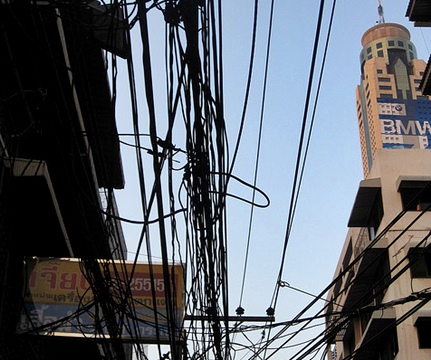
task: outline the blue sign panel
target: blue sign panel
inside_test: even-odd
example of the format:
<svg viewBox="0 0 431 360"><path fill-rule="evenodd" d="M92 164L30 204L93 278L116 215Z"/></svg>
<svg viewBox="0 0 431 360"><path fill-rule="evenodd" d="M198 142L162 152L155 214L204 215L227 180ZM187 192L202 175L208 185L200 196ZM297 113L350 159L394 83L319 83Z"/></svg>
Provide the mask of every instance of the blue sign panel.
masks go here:
<svg viewBox="0 0 431 360"><path fill-rule="evenodd" d="M92 338L101 337L109 337L109 333L102 309L95 305L87 305L80 308L73 305L47 304L26 302L17 329L17 333L29 333L42 335L75 336ZM121 338L126 341L130 340L141 341L148 343L160 341L168 343L172 330L168 328L166 311L164 309L158 312L158 323L154 323L154 309L145 309L137 305L122 313L117 313L115 321L120 326L121 332ZM174 330L177 337L181 336L179 323ZM176 311L177 318L180 319L182 314Z"/></svg>
<svg viewBox="0 0 431 360"><path fill-rule="evenodd" d="M383 98L379 98L378 100L380 126L383 148L396 149L431 149L431 101L426 99L410 100Z"/></svg>

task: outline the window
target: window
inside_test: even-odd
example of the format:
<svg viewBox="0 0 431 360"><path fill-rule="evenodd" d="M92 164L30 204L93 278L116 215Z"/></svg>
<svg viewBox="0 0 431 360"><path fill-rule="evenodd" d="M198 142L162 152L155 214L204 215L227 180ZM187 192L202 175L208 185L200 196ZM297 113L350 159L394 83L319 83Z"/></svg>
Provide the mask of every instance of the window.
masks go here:
<svg viewBox="0 0 431 360"><path fill-rule="evenodd" d="M408 99L412 99L412 91L410 90L406 90L406 93L405 98ZM397 90L400 91L401 93L401 90Z"/></svg>
<svg viewBox="0 0 431 360"><path fill-rule="evenodd" d="M431 211L427 208L431 205L431 186L429 182L425 181L413 181L405 180L400 183L399 191L401 195L402 204L404 209L408 211L424 211L426 210Z"/></svg>
<svg viewBox="0 0 431 360"><path fill-rule="evenodd" d="M384 257L376 264L374 275L370 288L372 288L372 294L369 295L372 296L372 299L369 299L368 302L373 302L374 305L378 305L382 303L388 287L391 280L388 254L386 253Z"/></svg>
<svg viewBox="0 0 431 360"><path fill-rule="evenodd" d="M391 81L390 78L384 77L378 77L378 81L381 82L389 82Z"/></svg>
<svg viewBox="0 0 431 360"><path fill-rule="evenodd" d="M413 50L413 48L411 44L409 42L408 47L410 50Z"/></svg>
<svg viewBox="0 0 431 360"><path fill-rule="evenodd" d="M354 328L353 326L349 326L349 327L346 331L345 338L344 336L343 342L345 346L345 348L344 349L346 354L344 355L350 355L355 349L356 344L355 337Z"/></svg>
<svg viewBox="0 0 431 360"><path fill-rule="evenodd" d="M431 278L431 253L427 252L422 254L420 250L414 250L409 253L409 259L412 264L410 268L411 276L413 278Z"/></svg>
<svg viewBox="0 0 431 360"><path fill-rule="evenodd" d="M340 276L339 278L335 284L334 289L334 293L337 297L339 295L342 283L342 279ZM338 276L340 275L339 273Z"/></svg>
<svg viewBox="0 0 431 360"><path fill-rule="evenodd" d="M403 47L404 47L404 42L402 41L398 41L398 46Z"/></svg>
<svg viewBox="0 0 431 360"><path fill-rule="evenodd" d="M395 44L393 40L389 40L391 41L388 41L388 46L394 46Z"/></svg>
<svg viewBox="0 0 431 360"><path fill-rule="evenodd" d="M386 333L380 338L378 346L375 353L370 357L370 360L394 360L399 350L398 345L397 337L396 328L394 328L387 333Z"/></svg>
<svg viewBox="0 0 431 360"><path fill-rule="evenodd" d="M419 317L415 325L417 329L419 343L419 347L422 348L431 348L431 338L430 334L431 332L431 318L427 317Z"/></svg>
<svg viewBox="0 0 431 360"><path fill-rule="evenodd" d="M384 93L380 94L380 97L383 98L393 98L393 95L391 94L387 94Z"/></svg>
<svg viewBox="0 0 431 360"><path fill-rule="evenodd" d="M392 90L392 87L388 85L379 85L379 89L382 90Z"/></svg>
<svg viewBox="0 0 431 360"><path fill-rule="evenodd" d="M382 50L380 50L377 52L377 56L380 57L384 57L384 54Z"/></svg>
<svg viewBox="0 0 431 360"><path fill-rule="evenodd" d="M382 48L382 43L380 42L376 44L376 48L378 49Z"/></svg>
<svg viewBox="0 0 431 360"><path fill-rule="evenodd" d="M383 74L383 70L381 69L377 69L377 74Z"/></svg>
<svg viewBox="0 0 431 360"><path fill-rule="evenodd" d="M388 252L386 250L382 258L377 258L374 264L369 267L367 276L367 292L363 294L360 307L367 305L378 305L382 304L385 295L388 287L391 281ZM366 329L372 316L371 312L362 314L360 320L363 333ZM379 346L379 350L382 350L384 346ZM364 272L359 273L364 275ZM383 345L383 340L381 345Z"/></svg>
<svg viewBox="0 0 431 360"><path fill-rule="evenodd" d="M343 265L343 270L346 269L350 262L350 261L352 254L353 249L352 246L352 238L350 238L349 244L346 250L345 256L344 257L342 267Z"/></svg>
<svg viewBox="0 0 431 360"><path fill-rule="evenodd" d="M370 212L370 217L368 221L368 229L370 240L374 240L381 222L384 213L381 192L379 189L379 194L375 199Z"/></svg>
<svg viewBox="0 0 431 360"><path fill-rule="evenodd" d="M420 84L421 83L421 79L414 79L414 83L416 84Z"/></svg>
<svg viewBox="0 0 431 360"><path fill-rule="evenodd" d="M410 59L414 60L412 59L414 59L414 55L413 52L410 51L409 53Z"/></svg>
<svg viewBox="0 0 431 360"><path fill-rule="evenodd" d="M371 47L368 47L367 50L367 54L370 54L372 50L371 51Z"/></svg>

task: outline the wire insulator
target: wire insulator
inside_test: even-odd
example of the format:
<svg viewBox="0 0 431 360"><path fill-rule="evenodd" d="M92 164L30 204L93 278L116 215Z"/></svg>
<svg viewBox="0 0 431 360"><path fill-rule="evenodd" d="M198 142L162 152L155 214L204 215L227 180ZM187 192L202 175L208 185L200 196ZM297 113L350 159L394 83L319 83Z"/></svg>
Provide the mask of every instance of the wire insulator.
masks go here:
<svg viewBox="0 0 431 360"><path fill-rule="evenodd" d="M245 309L240 306L236 309L236 314L239 316L243 315L245 313Z"/></svg>
<svg viewBox="0 0 431 360"><path fill-rule="evenodd" d="M275 312L275 309L271 307L268 307L266 310L266 314L269 316L274 316Z"/></svg>

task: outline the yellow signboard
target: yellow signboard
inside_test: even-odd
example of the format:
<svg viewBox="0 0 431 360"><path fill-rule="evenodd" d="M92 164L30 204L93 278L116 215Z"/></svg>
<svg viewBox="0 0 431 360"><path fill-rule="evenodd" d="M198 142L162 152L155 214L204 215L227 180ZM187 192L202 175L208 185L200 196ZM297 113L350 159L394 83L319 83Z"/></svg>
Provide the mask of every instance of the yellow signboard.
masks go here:
<svg viewBox="0 0 431 360"><path fill-rule="evenodd" d="M109 291L110 303L119 304L116 314L118 322L124 325L123 337L141 338L143 342L168 341L173 328L179 334L184 315L184 282L183 266L179 265L169 265L169 292L167 291L162 264L133 263L101 260L99 262L104 284ZM18 332L54 333L58 335L76 335L80 333L84 336L104 336L108 335L98 333L103 326L104 319L94 315L99 311L99 304L95 301L93 291L87 280L88 274L83 263L76 259L40 259L34 258L27 261L27 287L25 293L25 305L22 312ZM166 306L168 300L171 305L172 311L169 316ZM166 298L168 292L171 298Z"/></svg>

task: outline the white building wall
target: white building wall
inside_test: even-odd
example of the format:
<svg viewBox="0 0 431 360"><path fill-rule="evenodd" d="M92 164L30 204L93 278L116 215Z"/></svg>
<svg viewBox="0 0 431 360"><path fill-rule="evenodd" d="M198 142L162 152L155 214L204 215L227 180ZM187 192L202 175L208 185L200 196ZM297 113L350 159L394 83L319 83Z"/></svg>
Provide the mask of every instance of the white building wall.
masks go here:
<svg viewBox="0 0 431 360"><path fill-rule="evenodd" d="M380 178L384 214L380 225L377 234L387 227L403 210L401 195L398 191L398 187L402 179L431 180L431 151L410 149L378 149L368 179ZM419 244L431 231L431 211L424 213L412 226L411 224L422 211L408 211L395 223L377 246L384 246L392 244L387 251L391 270L396 269L390 274L393 278L404 266L408 265L406 258L410 249ZM431 302L420 309L415 316L411 316L397 326L397 334L399 351L395 360L420 360L431 359L431 349L420 349L418 340L417 329L414 325L416 317L421 313L431 317ZM389 287L383 299L383 303L405 298L416 292L419 292L431 287L431 279L425 278L411 278L410 270L407 270ZM359 234L360 228L350 228L336 269L335 278L343 269L343 263L350 240L354 250ZM409 302L404 305L394 305L395 315L398 320L411 309L418 302ZM347 354L343 354L342 342L337 342L337 359L341 359ZM360 329L355 326L356 334L356 343L360 342L362 334ZM346 295L344 294L335 301L342 305L345 300ZM334 311L342 310L335 306ZM430 244L431 239L423 245ZM344 278L341 288L344 288ZM409 230L403 233L410 226ZM328 298L331 298L331 291Z"/></svg>
<svg viewBox="0 0 431 360"><path fill-rule="evenodd" d="M379 230L380 232L389 225L402 211L401 197L397 187L401 178L431 179L431 151L411 149L402 150L378 149L374 163L368 178L381 178L384 215ZM396 267L400 269L407 264L407 260L398 265L407 255L410 248L418 244L431 230L431 212L425 214L411 226L411 228L398 239L397 238L411 223L420 213L420 211L409 211L389 230L386 236L388 245L395 241L388 251L391 270ZM431 358L431 349L419 349L417 331L411 316L397 327L399 350L396 360L423 360ZM431 279L412 279L408 270L395 282L389 288L382 302L386 302L407 297L414 292L418 292L431 287ZM410 302L403 305L395 305L396 319L400 318L411 309L415 303ZM420 311L431 311L431 304L427 304Z"/></svg>

